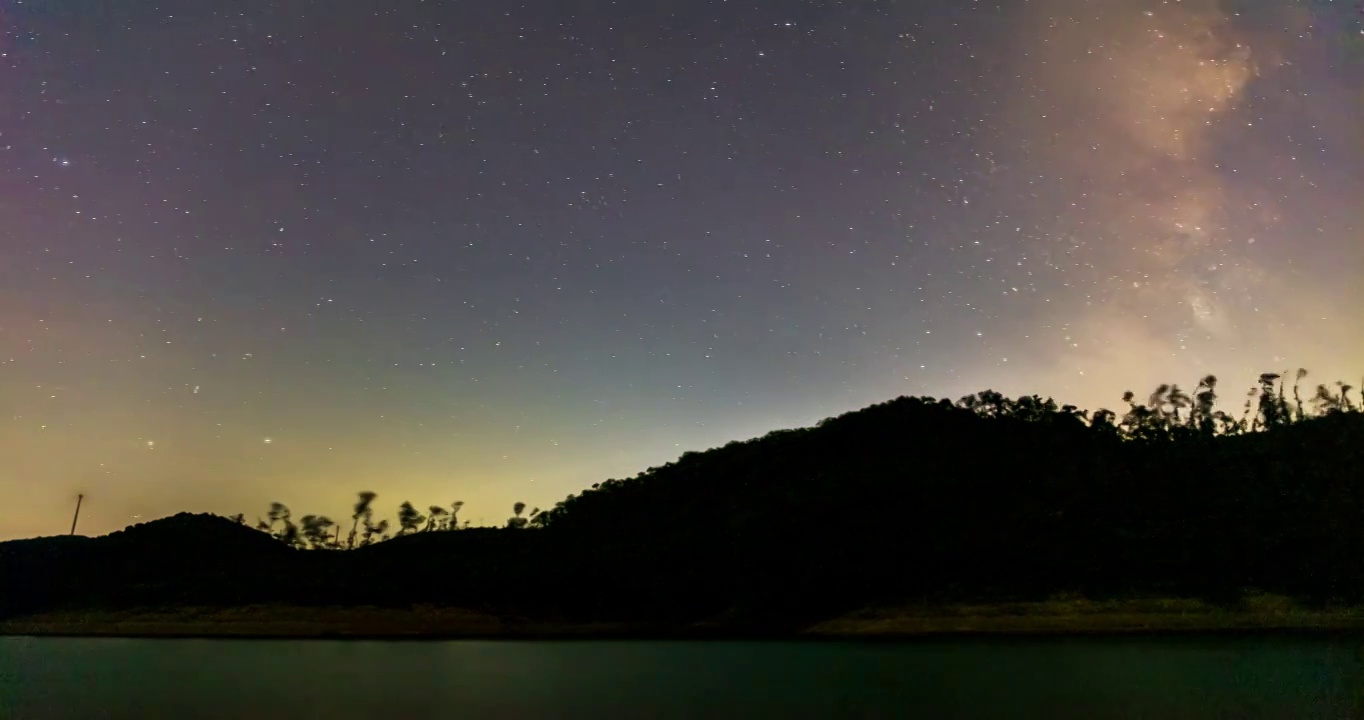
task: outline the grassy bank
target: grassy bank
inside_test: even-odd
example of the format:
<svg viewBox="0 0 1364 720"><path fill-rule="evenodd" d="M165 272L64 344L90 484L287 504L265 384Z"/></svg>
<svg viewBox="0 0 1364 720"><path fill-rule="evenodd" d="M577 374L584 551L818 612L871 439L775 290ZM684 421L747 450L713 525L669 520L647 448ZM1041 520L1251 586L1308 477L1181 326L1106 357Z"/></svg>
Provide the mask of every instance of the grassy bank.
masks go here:
<svg viewBox="0 0 1364 720"><path fill-rule="evenodd" d="M305 607L268 605L226 609L206 608L148 609L120 611L72 611L45 613L0 622L0 635L119 637L286 638L505 638L546 636L592 636L619 634L626 629L619 625L558 623L502 617L461 608L416 607L409 609L366 607Z"/></svg>
<svg viewBox="0 0 1364 720"><path fill-rule="evenodd" d="M938 606L898 606L871 608L816 624L805 632L814 635L845 636L921 636L943 634L1067 634L1255 631L1364 630L1364 607L1305 608L1281 596L1258 595L1247 598L1234 607L1222 607L1196 599L1160 598L1094 601L1082 598L1053 599L1044 602Z"/></svg>
<svg viewBox="0 0 1364 720"><path fill-rule="evenodd" d="M741 625L714 623L680 627L664 627L603 623L587 624L513 618L457 608L417 607L410 609L364 607L322 608L279 606L256 606L230 609L187 608L160 610L64 612L47 613L0 622L0 635L118 637L289 638L615 638L676 637L710 638L772 636L772 632L754 633ZM905 638L947 635L1047 635L1141 633L1297 631L1364 631L1364 607L1306 609L1282 597L1256 596L1231 609L1189 599L1152 599L1097 601L1075 598L1042 602L983 605L925 605L870 608L780 635L793 638Z"/></svg>

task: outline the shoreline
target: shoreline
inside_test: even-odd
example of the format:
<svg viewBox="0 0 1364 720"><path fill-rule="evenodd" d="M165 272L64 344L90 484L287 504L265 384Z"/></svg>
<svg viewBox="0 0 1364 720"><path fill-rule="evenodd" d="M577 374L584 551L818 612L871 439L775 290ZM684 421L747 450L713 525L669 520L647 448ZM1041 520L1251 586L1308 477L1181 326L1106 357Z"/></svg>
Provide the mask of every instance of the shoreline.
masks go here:
<svg viewBox="0 0 1364 720"><path fill-rule="evenodd" d="M1014 631L959 631L918 634L863 634L753 633L631 632L592 634L573 633L443 634L417 633L412 634L322 633L311 634L226 632L180 630L131 631L114 628L98 631L77 631L49 630L0 632L0 638L51 639L248 641L353 642L395 642L412 643L435 642L639 642L714 643L734 642L753 643L796 643L807 644L830 643L891 644L972 641L1007 642L1041 640L1166 639L1230 638L1347 637L1364 639L1364 627L1317 627L1182 628L1176 629L1148 628L1128 630Z"/></svg>
<svg viewBox="0 0 1364 720"><path fill-rule="evenodd" d="M1364 606L1305 611L1280 598L1258 598L1237 609L1220 609L1190 599L1094 602L1077 600L991 605L927 606L868 609L794 629L766 629L740 622L710 622L681 625L600 622L585 623L504 617L465 609L418 606L413 608L258 606L222 609L198 608L49 612L0 621L0 636L192 639L357 640L577 640L904 641L940 639L1141 636L1364 634Z"/></svg>

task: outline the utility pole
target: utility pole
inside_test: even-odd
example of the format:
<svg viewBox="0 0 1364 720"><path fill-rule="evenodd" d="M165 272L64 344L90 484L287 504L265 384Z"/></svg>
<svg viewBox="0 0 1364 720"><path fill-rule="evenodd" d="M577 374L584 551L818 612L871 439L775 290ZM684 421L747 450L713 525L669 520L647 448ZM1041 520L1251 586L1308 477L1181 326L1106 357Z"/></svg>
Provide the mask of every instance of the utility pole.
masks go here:
<svg viewBox="0 0 1364 720"><path fill-rule="evenodd" d="M83 498L83 494L79 494L71 528L70 535L74 535L76 528L81 505Z"/></svg>

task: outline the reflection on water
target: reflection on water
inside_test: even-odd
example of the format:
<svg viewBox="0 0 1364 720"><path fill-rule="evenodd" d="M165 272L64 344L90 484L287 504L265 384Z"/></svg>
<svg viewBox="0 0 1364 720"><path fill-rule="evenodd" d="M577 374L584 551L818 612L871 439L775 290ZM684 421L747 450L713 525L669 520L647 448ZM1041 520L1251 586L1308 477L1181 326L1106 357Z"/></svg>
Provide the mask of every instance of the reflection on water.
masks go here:
<svg viewBox="0 0 1364 720"><path fill-rule="evenodd" d="M1364 640L1256 638L1222 639L1081 639L941 641L906 644L808 643L529 642L375 642L59 639L0 638L0 719L23 720L122 718L415 718L422 717L517 718L999 718L1364 718Z"/></svg>

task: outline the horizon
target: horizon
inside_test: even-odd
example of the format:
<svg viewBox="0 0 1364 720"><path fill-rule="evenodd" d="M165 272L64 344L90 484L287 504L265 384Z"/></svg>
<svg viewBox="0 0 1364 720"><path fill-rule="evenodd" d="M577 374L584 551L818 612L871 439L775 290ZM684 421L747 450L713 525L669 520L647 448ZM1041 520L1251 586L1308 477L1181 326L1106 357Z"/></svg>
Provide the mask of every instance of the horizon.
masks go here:
<svg viewBox="0 0 1364 720"><path fill-rule="evenodd" d="M1295 388L1295 379L1304 391L1301 407L1296 408L1315 414L1319 409L1319 404L1314 395L1318 385L1345 390L1343 397L1355 403L1354 411L1364 408L1364 382L1355 387L1343 381L1332 383L1313 382L1310 371L1300 369L1292 373L1287 371L1276 373L1285 391ZM669 464L678 460L684 455L691 453L702 453L718 449L729 443L736 442L748 442L762 439L769 434L784 430L803 429L814 429L825 419L831 420L842 415L859 412L880 403L889 402L905 398L925 398L936 401L951 400L955 408L961 408L960 402L968 398L992 391L991 388L957 398L926 396L912 396L902 395L865 406L826 417L814 423L786 428L774 428L762 434L741 438L736 438L726 442L702 449L684 450L677 456L620 476L615 479L632 479L651 469ZM135 525L171 518L181 514L208 514L230 520L240 512L247 527L254 528L266 515L265 511L253 516L252 513L239 511L229 512L199 509L193 510L180 509L168 512L152 517L136 517L130 522L123 526L96 533L73 532L21 537L0 537L0 542L15 540L70 535L89 537L98 537L129 528ZM1226 412L1230 409L1230 415L1235 418L1240 418L1242 412L1247 413L1244 394L1227 396L1222 380L1214 375L1215 387L1224 391L1216 393L1216 402L1211 406L1215 411ZM463 506L459 511L459 522L468 523L467 527L490 529L506 527L506 518L495 519L490 523L485 522L486 517L482 515L477 516L477 521L471 520L466 513L468 506L464 501L459 501ZM397 508L404 502L411 502L421 512L425 513L431 504L420 501L413 502L411 497L392 501L392 513L378 512L373 516L375 520L393 519L397 517ZM1115 412L1118 420L1122 420L1124 413L1115 411L1110 407L1086 408L1076 406L1074 409L1085 415L1085 421L1089 422L1098 411L1107 410ZM352 513L348 510L342 514L320 513L306 513L320 515L334 521L338 526L343 528L346 520L352 519ZM525 503L526 514L540 510L550 510L562 497L541 506L534 503ZM1132 403L1138 406L1147 404L1155 396L1145 399L1148 394L1136 392ZM379 501L388 499L383 494L367 487L364 491L375 492L375 508L385 508L385 503ZM1045 402L1049 401L1056 404L1058 411L1062 411L1067 405L1047 396L1038 396ZM79 494L76 500L75 512L80 513L87 509L81 504L84 494ZM1192 390L1202 386L1184 386L1174 383L1171 387L1178 387L1193 396ZM1260 391L1260 386L1256 384L1249 389L1252 398ZM1004 394L1005 399L1014 400L1031 395L1013 395ZM1176 409L1176 416L1184 420L1189 416ZM1294 407L1293 394L1288 394L1289 407ZM268 500L260 505L267 508L276 500ZM590 488L589 485L571 493L577 494ZM1295 377L1297 372L1305 372L1301 377ZM1226 403L1228 397L1232 398L1236 402ZM595 482L604 482L611 478L603 478ZM302 517L305 513L301 512L294 517ZM1359 399L1355 399L1354 395L1360 395ZM363 491L354 491L353 495ZM287 507L289 503L281 503ZM448 508L449 504L441 506Z"/></svg>
<svg viewBox="0 0 1364 720"><path fill-rule="evenodd" d="M629 477L692 452L802 426L904 395L955 399L987 389L1090 409L1121 407L1121 395L1216 374L1229 407L1260 373L1307 368L1307 384L1361 381L1364 244L1364 155L1356 119L1364 115L1364 17L1353 7L1240 7L1221 1L1045 0L1007 8L910 2L844 7L767 2L657 12L641 7L568 8L554 2L445 8L399 0L378 13L356 5L320 10L244 0L228 15L208 0L185 0L172 15L147 0L130 0L99 12L41 2L0 5L0 370L0 540L63 533L82 492L81 531L97 535L178 511L261 514L272 500L309 513L344 508L359 489L423 506L465 501L465 518L500 524L516 500L544 508L603 479Z"/></svg>

